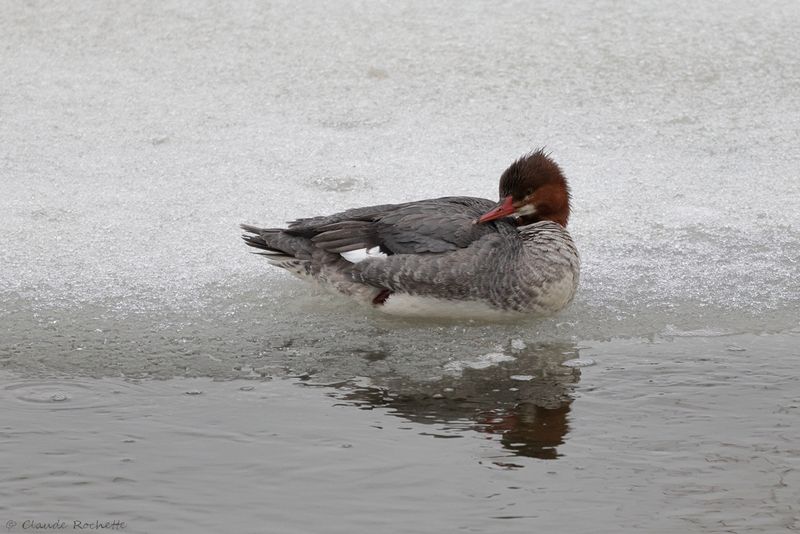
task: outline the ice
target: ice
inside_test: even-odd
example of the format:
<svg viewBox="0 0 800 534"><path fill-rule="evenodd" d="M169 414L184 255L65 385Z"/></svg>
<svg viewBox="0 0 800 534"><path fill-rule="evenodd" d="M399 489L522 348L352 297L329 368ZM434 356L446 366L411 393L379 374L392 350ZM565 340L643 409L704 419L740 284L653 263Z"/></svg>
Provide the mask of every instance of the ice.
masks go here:
<svg viewBox="0 0 800 534"><path fill-rule="evenodd" d="M486 369L497 365L501 363L514 361L515 357L500 353L488 353L479 357L472 361L466 361L460 360L448 362L444 367L445 371L452 374L460 374L466 369Z"/></svg>
<svg viewBox="0 0 800 534"><path fill-rule="evenodd" d="M546 145L571 180L574 209L570 224L583 258L582 283L575 303L558 318L509 329L507 339L568 341L700 331L751 332L797 329L800 312L800 132L798 3L691 5L679 2L567 5L560 2L506 5L402 3L276 3L223 8L176 1L145 7L134 4L9 4L0 23L0 138L0 314L21 340L38 334L51 316L79 332L129 319L132 332L151 322L151 337L162 327L176 336L206 331L205 323L218 328L208 346L245 335L253 321L278 340L302 339L306 346L346 339L353 346L398 342L397 323L321 295L249 253L238 237L239 222L278 225L288 220L362 205L459 194L496 198L498 176L513 159L535 147ZM414 346L420 352L439 351L442 339L415 335ZM478 329L464 335L470 344L491 330ZM498 340L476 346L476 356Z"/></svg>
<svg viewBox="0 0 800 534"><path fill-rule="evenodd" d="M597 363L593 359L589 358L584 359L572 359L564 361L561 365L571 368L578 368L589 367L594 365Z"/></svg>
<svg viewBox="0 0 800 534"><path fill-rule="evenodd" d="M535 377L532 375L512 375L508 377L512 380L521 381L529 381L533 379Z"/></svg>

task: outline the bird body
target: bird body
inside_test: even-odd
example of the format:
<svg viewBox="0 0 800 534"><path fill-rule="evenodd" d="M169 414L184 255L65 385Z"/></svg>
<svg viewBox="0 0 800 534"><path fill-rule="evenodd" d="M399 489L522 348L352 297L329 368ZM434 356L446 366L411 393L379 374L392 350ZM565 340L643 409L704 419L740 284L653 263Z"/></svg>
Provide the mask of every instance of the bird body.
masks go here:
<svg viewBox="0 0 800 534"><path fill-rule="evenodd" d="M565 227L569 214L569 190L558 166L540 150L516 161L501 177L501 203L470 197L449 197L352 209L327 216L298 219L283 229L265 229L243 224L245 242L267 257L270 263L303 278L312 280L358 299L387 313L403 315L464 317L547 315L561 310L572 300L578 284L580 260L575 246Z"/></svg>

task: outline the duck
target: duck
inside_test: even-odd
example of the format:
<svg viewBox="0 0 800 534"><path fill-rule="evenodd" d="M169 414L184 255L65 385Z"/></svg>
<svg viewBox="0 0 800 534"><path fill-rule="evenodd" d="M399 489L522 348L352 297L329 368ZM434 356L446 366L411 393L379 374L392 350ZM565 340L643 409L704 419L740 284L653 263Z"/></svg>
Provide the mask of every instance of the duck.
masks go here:
<svg viewBox="0 0 800 534"><path fill-rule="evenodd" d="M580 260L577 248L567 228L571 210L571 190L559 165L541 148L517 158L499 177L499 202L464 195L354 208L329 215L295 219L284 228L264 228L242 223L244 242L278 268L353 298L364 305L388 314L423 317L484 318L552 315L566 308L574 298L579 284Z"/></svg>

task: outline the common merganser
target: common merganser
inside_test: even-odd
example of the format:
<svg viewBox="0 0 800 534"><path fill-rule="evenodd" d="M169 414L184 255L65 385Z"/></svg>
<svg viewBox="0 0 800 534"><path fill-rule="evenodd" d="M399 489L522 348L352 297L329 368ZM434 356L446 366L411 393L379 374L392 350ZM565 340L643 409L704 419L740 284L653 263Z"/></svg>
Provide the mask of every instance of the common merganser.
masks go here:
<svg viewBox="0 0 800 534"><path fill-rule="evenodd" d="M406 315L465 317L485 317L487 313L506 315L548 315L563 309L572 301L578 285L580 261L575 245L566 228L570 212L570 194L566 180L558 165L540 149L521 157L502 173L499 186L500 202L470 197L446 197L399 204L388 204L352 209L327 216L297 219L284 228L263 228L242 224L246 245L262 250L270 264L280 267L301 278L310 279L357 298L385 312Z"/></svg>

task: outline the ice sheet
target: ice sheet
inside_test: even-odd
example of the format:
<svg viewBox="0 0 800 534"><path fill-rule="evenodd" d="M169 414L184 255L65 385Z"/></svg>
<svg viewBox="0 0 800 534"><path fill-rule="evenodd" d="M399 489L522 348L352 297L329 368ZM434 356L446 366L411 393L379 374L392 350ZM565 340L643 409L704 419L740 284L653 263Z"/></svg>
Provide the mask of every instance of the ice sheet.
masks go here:
<svg viewBox="0 0 800 534"><path fill-rule="evenodd" d="M109 313L206 313L212 321L242 324L255 314L278 330L291 328L300 317L321 312L335 318L329 327L341 333L353 328L355 310L346 306L314 307L318 295L246 251L238 237L238 222L278 225L287 220L367 204L460 194L495 198L499 174L518 155L544 144L565 170L573 189L574 211L570 226L583 256L583 282L573 308L540 329L571 339L653 334L669 330L751 331L796 329L800 310L800 151L800 40L796 31L800 10L797 3L702 5L677 2L597 3L571 7L559 2L494 6L457 3L353 3L279 2L226 9L214 3L174 2L139 4L88 2L77 5L10 3L0 21L0 186L0 308L6 317L22 311L99 307ZM266 309L243 304L261 301Z"/></svg>

